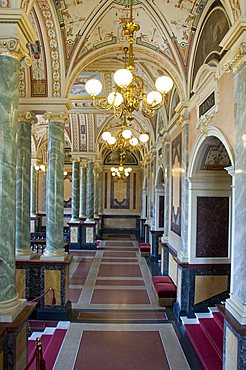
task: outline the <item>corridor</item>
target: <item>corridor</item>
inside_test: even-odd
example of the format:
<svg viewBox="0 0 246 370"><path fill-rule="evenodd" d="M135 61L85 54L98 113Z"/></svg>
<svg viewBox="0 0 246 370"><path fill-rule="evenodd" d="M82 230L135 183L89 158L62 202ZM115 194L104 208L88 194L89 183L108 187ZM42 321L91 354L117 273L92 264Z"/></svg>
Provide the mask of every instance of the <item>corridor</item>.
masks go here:
<svg viewBox="0 0 246 370"><path fill-rule="evenodd" d="M73 317L62 347L54 368L56 370L72 369L79 370L161 370L167 369L180 370L190 369L172 324L168 319L164 308L159 306L152 287L150 271L145 258L140 256L138 249L138 243L133 238L125 239L120 240L102 240L97 251L71 251L73 258L70 270L70 280L69 289L73 310Z"/></svg>

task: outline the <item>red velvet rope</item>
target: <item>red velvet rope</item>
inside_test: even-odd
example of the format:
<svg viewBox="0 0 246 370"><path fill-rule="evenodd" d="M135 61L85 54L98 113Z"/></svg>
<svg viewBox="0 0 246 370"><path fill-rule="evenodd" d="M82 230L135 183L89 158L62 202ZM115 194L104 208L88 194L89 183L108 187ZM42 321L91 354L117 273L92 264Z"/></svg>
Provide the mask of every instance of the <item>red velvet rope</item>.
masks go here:
<svg viewBox="0 0 246 370"><path fill-rule="evenodd" d="M48 293L51 291L52 291L52 302L50 303L55 304L56 304L56 300L54 292L54 288L48 288L46 291L39 296L31 300L30 302L34 302L37 301L43 297Z"/></svg>

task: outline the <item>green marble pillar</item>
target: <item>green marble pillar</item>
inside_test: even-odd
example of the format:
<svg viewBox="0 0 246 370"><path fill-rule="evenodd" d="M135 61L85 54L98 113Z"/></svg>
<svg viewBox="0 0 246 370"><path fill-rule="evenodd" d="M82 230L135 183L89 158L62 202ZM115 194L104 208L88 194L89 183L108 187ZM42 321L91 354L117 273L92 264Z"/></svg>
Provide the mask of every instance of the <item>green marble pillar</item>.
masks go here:
<svg viewBox="0 0 246 370"><path fill-rule="evenodd" d="M63 227L64 223L63 221L64 215L64 132L65 122L67 115L64 113L46 113L44 118L49 120L48 147L48 157L47 180L46 191L47 189L46 200L46 248L44 253L44 257L64 257L65 253L64 248Z"/></svg>
<svg viewBox="0 0 246 370"><path fill-rule="evenodd" d="M94 163L91 159L88 163L87 172L87 177L86 196L86 221L84 222L94 222Z"/></svg>
<svg viewBox="0 0 246 370"><path fill-rule="evenodd" d="M95 167L94 174L94 218L98 218L98 199L99 195L98 192L99 186L98 182L99 176L98 169L99 168Z"/></svg>
<svg viewBox="0 0 246 370"><path fill-rule="evenodd" d="M73 222L75 221L79 221L79 202L80 182L79 176L80 172L80 163L77 161L73 161L72 166L72 217L71 221Z"/></svg>
<svg viewBox="0 0 246 370"><path fill-rule="evenodd" d="M86 168L85 164L82 163L80 167L80 200L79 204L80 204L79 214L79 218L83 220L84 219L86 218Z"/></svg>
<svg viewBox="0 0 246 370"><path fill-rule="evenodd" d="M18 96L19 72L20 62L13 57L5 55L0 55L0 148L0 321L6 321L1 318L15 310L20 305L20 301L17 296L15 282L15 241L16 219L16 207L15 203L16 191L16 138L18 125L17 120Z"/></svg>
<svg viewBox="0 0 246 370"><path fill-rule="evenodd" d="M36 200L37 194L37 172L34 165L32 165L31 168L31 189L30 206L30 215L32 216L36 216L37 208L37 198Z"/></svg>
<svg viewBox="0 0 246 370"><path fill-rule="evenodd" d="M30 180L31 158L31 123L35 120L35 116L29 112L27 113L19 113L19 125L17 139L17 154L16 177L16 253L18 257L23 256L28 256L33 255L30 246Z"/></svg>
<svg viewBox="0 0 246 370"><path fill-rule="evenodd" d="M98 214L101 215L102 211L102 170L100 167L98 174Z"/></svg>

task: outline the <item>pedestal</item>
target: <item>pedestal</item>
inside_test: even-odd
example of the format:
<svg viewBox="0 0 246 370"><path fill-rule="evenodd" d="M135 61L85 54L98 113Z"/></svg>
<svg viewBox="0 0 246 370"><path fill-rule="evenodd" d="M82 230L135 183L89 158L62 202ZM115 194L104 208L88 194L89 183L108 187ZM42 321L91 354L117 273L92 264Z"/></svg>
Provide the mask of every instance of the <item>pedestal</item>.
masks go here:
<svg viewBox="0 0 246 370"><path fill-rule="evenodd" d="M159 262L157 261L161 259L161 257L159 251L159 238L161 237L162 233L162 231L158 230L150 230L150 231L152 237L152 241L151 246L152 244L151 255L151 260L155 262Z"/></svg>
<svg viewBox="0 0 246 370"><path fill-rule="evenodd" d="M94 222L85 222L81 224L82 230L82 249L91 249L95 250L96 248L96 223Z"/></svg>
<svg viewBox="0 0 246 370"><path fill-rule="evenodd" d="M69 227L69 250L72 249L82 249L82 240L81 225L80 221L76 222L70 222L68 223Z"/></svg>
<svg viewBox="0 0 246 370"><path fill-rule="evenodd" d="M29 301L42 296L41 298L37 300L37 308L33 316L38 319L61 320L67 320L69 317L71 309L71 303L69 300L69 267L72 257L66 256L64 261L52 261L52 257L48 260L42 260L36 255L36 259L23 261L24 260L16 260L16 288L20 298L25 298ZM48 293L43 296L41 295L48 291ZM50 288L54 289L54 297L53 292Z"/></svg>
<svg viewBox="0 0 246 370"><path fill-rule="evenodd" d="M140 221L140 239L139 237L140 242L144 242L145 240L145 229L144 225L146 220L145 218L141 218Z"/></svg>
<svg viewBox="0 0 246 370"><path fill-rule="evenodd" d="M232 369L246 369L246 325L240 325L233 315L226 309L224 305L217 305L217 307L224 318L224 340L223 363L223 369L227 370Z"/></svg>
<svg viewBox="0 0 246 370"><path fill-rule="evenodd" d="M32 313L35 308L36 303L28 303L12 323L0 323L0 369L9 370L21 370L25 368L27 364L28 359L28 355L27 351L28 347L28 324L27 322L29 317Z"/></svg>

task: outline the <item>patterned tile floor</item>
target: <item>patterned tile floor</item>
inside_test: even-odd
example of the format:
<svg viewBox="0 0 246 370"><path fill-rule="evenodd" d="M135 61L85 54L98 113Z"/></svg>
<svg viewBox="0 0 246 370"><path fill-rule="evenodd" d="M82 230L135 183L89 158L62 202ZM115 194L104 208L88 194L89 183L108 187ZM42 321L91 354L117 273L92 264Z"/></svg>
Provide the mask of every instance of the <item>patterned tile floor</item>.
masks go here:
<svg viewBox="0 0 246 370"><path fill-rule="evenodd" d="M167 319L165 309L159 306L157 299L152 287L151 275L148 261L139 255L137 242L132 238L120 240L111 238L113 240L103 240L98 250L94 252L90 251L72 251L73 258L70 270L70 298L72 302L73 314L73 319L56 363L54 370L74 369L79 370L162 370L168 369L179 370L193 369L202 370L200 366L190 367L187 361L179 341L181 337L174 322ZM188 347L188 358L190 352Z"/></svg>

